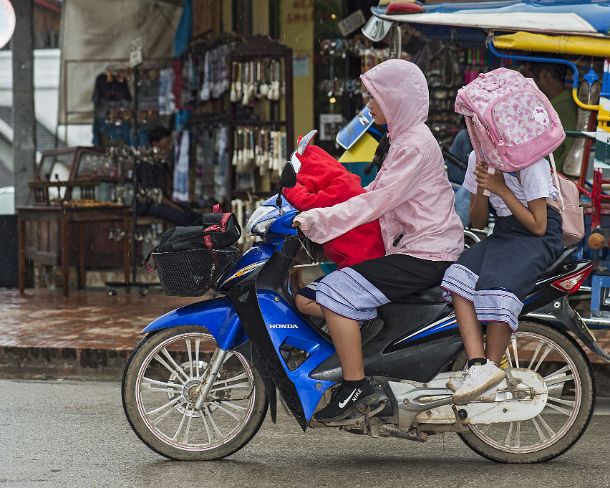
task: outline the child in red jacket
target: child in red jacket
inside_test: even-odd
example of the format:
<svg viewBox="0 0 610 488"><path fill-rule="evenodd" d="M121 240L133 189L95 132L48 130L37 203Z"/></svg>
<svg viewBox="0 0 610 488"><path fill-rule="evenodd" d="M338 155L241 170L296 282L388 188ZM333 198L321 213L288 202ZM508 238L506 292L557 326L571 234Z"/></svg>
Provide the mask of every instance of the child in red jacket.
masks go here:
<svg viewBox="0 0 610 488"><path fill-rule="evenodd" d="M297 161L293 160L293 164L297 173L297 183L295 187L284 189L284 196L297 210L302 211L333 206L365 192L358 176L351 173L340 163L321 148L309 144L318 132L314 130L299 139L298 148L295 154ZM340 268L351 266L386 255L378 220L370 222L357 227L323 245L324 254ZM297 307L302 313L322 318L322 311L315 302L315 282L297 293L295 300Z"/></svg>

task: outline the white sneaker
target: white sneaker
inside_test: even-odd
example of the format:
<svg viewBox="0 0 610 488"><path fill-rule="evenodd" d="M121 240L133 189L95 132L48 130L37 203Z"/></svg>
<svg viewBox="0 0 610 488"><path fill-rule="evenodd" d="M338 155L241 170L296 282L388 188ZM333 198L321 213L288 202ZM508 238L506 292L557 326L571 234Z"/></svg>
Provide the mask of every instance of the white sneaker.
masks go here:
<svg viewBox="0 0 610 488"><path fill-rule="evenodd" d="M502 381L482 394L477 400L481 402L492 403L496 401L496 394L498 390L506 388L506 384L504 380ZM446 387L454 393L460 389L463 384L464 380L465 373L460 377L452 378L446 383Z"/></svg>
<svg viewBox="0 0 610 488"><path fill-rule="evenodd" d="M455 377L450 379L446 384L446 387L450 390L455 393L462 386L464 379L464 377L465 373L459 377Z"/></svg>
<svg viewBox="0 0 610 488"><path fill-rule="evenodd" d="M492 361L488 360L486 364L472 366L468 369L461 385L454 393L453 398L454 403L460 405L466 404L484 395L486 402L493 396L495 398L495 393L498 388L498 384L501 383L505 376L504 371L497 367ZM453 385L447 387L457 386L457 382L451 382Z"/></svg>

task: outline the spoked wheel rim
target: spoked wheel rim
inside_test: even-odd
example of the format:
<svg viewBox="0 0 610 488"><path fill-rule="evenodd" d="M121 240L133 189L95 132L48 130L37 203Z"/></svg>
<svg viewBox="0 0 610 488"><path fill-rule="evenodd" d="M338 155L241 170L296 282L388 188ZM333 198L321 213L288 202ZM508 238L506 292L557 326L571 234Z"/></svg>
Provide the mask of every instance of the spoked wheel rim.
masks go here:
<svg viewBox="0 0 610 488"><path fill-rule="evenodd" d="M204 333L190 332L171 337L162 342L147 355L138 371L135 387L135 396L138 414L151 433L164 443L185 451L204 451L211 450L228 443L240 433L248 422L254 410L256 395L253 372L244 356L237 352L228 352L208 396L199 410L195 409L197 387L208 366L216 345L211 335Z"/></svg>
<svg viewBox="0 0 610 488"><path fill-rule="evenodd" d="M580 410L583 392L581 380L574 362L561 346L543 335L532 332L522 332L518 331L513 336L505 355L512 368L526 368L534 371L541 375L548 389L548 397L546 405L539 415L529 420L475 426L470 426L472 433L486 444L502 451L517 454L534 453L545 449L556 443L566 435L576 420Z"/></svg>

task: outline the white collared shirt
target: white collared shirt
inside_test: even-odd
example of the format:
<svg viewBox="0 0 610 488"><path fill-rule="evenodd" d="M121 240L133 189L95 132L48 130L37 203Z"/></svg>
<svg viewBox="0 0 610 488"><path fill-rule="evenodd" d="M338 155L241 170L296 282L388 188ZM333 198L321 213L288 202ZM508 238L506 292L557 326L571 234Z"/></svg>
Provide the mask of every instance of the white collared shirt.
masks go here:
<svg viewBox="0 0 610 488"><path fill-rule="evenodd" d="M520 170L520 175L519 180L514 173L504 173L504 179L506 184L516 197L523 205L527 206L527 202L541 198L551 198L555 200L558 198L558 190L553 186L551 171L549 162L543 158L527 168ZM471 193L476 194L477 190L477 184L474 176L474 172L476 165L476 156L473 150L469 156L467 169L463 185ZM512 216L512 212L498 195L491 193L488 199L499 217Z"/></svg>

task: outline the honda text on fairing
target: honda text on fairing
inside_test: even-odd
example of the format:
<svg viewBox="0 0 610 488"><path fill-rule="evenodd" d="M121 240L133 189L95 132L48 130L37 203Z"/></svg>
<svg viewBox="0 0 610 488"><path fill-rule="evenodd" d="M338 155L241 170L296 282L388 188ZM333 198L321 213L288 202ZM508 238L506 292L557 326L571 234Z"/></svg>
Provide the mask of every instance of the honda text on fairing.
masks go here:
<svg viewBox="0 0 610 488"><path fill-rule="evenodd" d="M573 249L567 249L539 280L526 301L519 325L503 360L506 382L493 399L455 406L447 382L462 375L467 361L453 311L436 287L411 297L408 302L387 304L379 309L380 320L362 330L365 371L376 388L376 403L360 407L354 417L324 424L312 420L313 413L328 402L328 391L341 377L340 364L329 336L296 311L288 275L304 240L291 225L297 212L279 195L256 210L248 222L248 232L261 238L216 283L217 298L187 305L161 316L146 327L144 338L133 352L124 373L122 391L124 410L133 429L148 447L169 458L179 460L215 460L230 455L245 446L259 429L269 408L275 422L278 392L301 428L337 428L357 434L422 441L437 433L456 432L475 452L495 461L526 464L555 458L573 446L586 429L592 414L595 392L589 360L574 336L600 357L609 358L568 303L567 295L575 293L594 267L590 261L566 262ZM295 184L295 168L287 163L279 184L285 188Z"/></svg>

